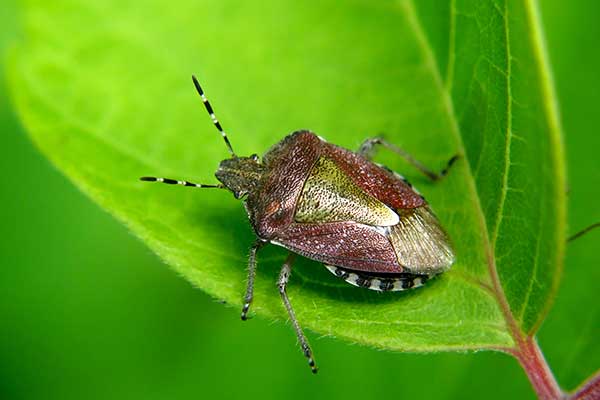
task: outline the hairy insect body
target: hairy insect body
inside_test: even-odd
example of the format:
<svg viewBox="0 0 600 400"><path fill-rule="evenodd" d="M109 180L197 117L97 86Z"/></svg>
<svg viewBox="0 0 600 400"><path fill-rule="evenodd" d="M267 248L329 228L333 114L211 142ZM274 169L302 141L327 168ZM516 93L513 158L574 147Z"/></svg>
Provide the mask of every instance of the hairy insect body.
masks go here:
<svg viewBox="0 0 600 400"><path fill-rule="evenodd" d="M441 273L452 265L454 257L446 235L424 199L400 178L393 173L352 152L328 143L309 131L298 131L287 137L265 154L260 178L254 191L247 191L246 208L257 236L264 241L274 243L309 258L334 266L372 273L393 274L404 273L430 275ZM217 178L235 193L238 183L237 179L227 179L217 171Z"/></svg>
<svg viewBox="0 0 600 400"><path fill-rule="evenodd" d="M247 286L241 316L245 320L252 302L258 250L268 243L279 245L291 251L282 267L277 283L281 297L297 335L302 350L313 373L317 370L310 346L297 320L286 290L295 253L320 262L336 276L355 286L383 292L405 290L421 286L434 276L448 270L454 261L454 255L447 236L425 200L404 178L390 170L371 161L370 157L375 146L382 146L398 154L432 180L442 178L458 156L451 158L446 168L439 174L432 172L402 149L379 138L367 139L356 153L329 143L312 132L304 130L292 133L276 144L266 153L261 161L258 156L242 157L236 155L197 80L193 77L194 84L211 119L223 138L231 156L221 162L215 176L222 184L200 184L182 180L144 176L140 180L192 187L228 189L238 199L242 198L257 239L250 250Z"/></svg>

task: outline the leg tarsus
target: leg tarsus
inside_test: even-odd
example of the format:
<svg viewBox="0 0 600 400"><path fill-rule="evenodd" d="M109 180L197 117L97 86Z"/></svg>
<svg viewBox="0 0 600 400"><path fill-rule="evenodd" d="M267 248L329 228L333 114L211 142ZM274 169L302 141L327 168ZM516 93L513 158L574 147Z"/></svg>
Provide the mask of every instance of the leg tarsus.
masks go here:
<svg viewBox="0 0 600 400"><path fill-rule="evenodd" d="M312 351L304 334L299 324L286 292L286 286L290 276L292 263L295 257L295 253L290 253L283 265L278 279L277 284L281 297L295 331L302 350L304 355L308 359L308 363L313 373L317 373L317 368L314 359Z"/></svg>
<svg viewBox="0 0 600 400"><path fill-rule="evenodd" d="M372 161L375 146L379 144L384 140L380 137L372 137L364 140L359 147L357 153L367 159Z"/></svg>
<svg viewBox="0 0 600 400"><path fill-rule="evenodd" d="M581 230L572 235L567 238L567 242L570 242L575 240L593 230L597 228L600 228L600 222L595 222L597 223L592 224Z"/></svg>
<svg viewBox="0 0 600 400"><path fill-rule="evenodd" d="M453 164L459 159L462 157L458 154L453 155L448 161L446 165L438 175L438 179L440 179L446 176L448 173Z"/></svg>
<svg viewBox="0 0 600 400"><path fill-rule="evenodd" d="M256 271L256 255L258 250L267 243L257 239L251 248L248 263L248 277L247 284L246 293L244 297L244 302L241 314L241 319L245 321L248 319L248 312L253 299L253 295L254 283Z"/></svg>
<svg viewBox="0 0 600 400"><path fill-rule="evenodd" d="M457 154L450 158L445 168L439 173L434 172L412 156L402 148L391 143L380 137L374 137L372 138L368 138L363 142L359 148L358 153L370 161L372 159L374 150L377 145L380 145L397 154L423 174L433 181L437 181L446 176L449 170L456 160L461 156Z"/></svg>

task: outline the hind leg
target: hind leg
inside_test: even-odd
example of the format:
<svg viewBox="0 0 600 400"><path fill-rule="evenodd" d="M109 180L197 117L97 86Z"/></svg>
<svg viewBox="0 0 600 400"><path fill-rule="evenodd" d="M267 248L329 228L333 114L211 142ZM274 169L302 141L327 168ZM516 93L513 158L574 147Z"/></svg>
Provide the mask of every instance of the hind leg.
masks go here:
<svg viewBox="0 0 600 400"><path fill-rule="evenodd" d="M455 155L449 159L445 168L441 172L437 173L426 167L426 166L416 159L403 149L379 137L372 138L369 138L364 141L359 148L358 153L364 157L370 160L372 159L376 146L382 146L397 154L427 177L433 181L439 180L447 174L450 168L459 157L459 155Z"/></svg>

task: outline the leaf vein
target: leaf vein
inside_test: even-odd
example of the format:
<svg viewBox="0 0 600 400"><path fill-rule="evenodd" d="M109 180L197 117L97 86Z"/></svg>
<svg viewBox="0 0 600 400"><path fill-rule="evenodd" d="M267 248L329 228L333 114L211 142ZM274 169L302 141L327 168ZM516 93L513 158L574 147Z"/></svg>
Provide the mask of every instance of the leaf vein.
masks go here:
<svg viewBox="0 0 600 400"><path fill-rule="evenodd" d="M504 209L508 192L508 182L511 166L512 122L511 63L511 57L510 42L508 24L508 2L505 0L505 8L502 17L504 21L505 44L506 50L506 93L507 97L506 112L506 125L504 157L504 169L502 177L502 183L500 189L500 197L491 243L495 254L496 252L496 245L501 225L504 215Z"/></svg>
<svg viewBox="0 0 600 400"><path fill-rule="evenodd" d="M414 31L418 41L423 49L424 54L427 59L427 64L444 100L446 111L452 127L452 132L462 153L466 155L466 150L464 144L460 128L456 116L452 99L449 93L445 90L439 69L437 68L434 55L424 33L414 7L414 0L406 0L403 3L409 22ZM473 173L468 162L464 164L469 178L467 180L468 186L475 203L475 209L482 232L484 247L488 262L488 268L490 272L490 277L493 283L495 297L503 313L507 325L514 334L517 330L514 319L501 285L496 267L494 256L480 197L476 187Z"/></svg>

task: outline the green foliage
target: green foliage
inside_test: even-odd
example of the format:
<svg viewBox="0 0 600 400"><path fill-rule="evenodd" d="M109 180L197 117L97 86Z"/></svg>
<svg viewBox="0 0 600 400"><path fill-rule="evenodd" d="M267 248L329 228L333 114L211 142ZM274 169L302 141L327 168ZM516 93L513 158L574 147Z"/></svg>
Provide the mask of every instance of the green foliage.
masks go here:
<svg viewBox="0 0 600 400"><path fill-rule="evenodd" d="M344 285L314 262L302 261L296 266L289 292L301 323L318 332L384 348L415 351L512 347L513 341L502 310L505 295L497 290L497 276L520 329L533 333L546 312L560 274L564 234L564 181L560 138L536 21L529 2L488 3L460 2L445 10L424 2L353 2L342 8L331 0L307 8L293 2L239 4L227 1L197 3L182 1L166 10L160 2L149 2L142 8L120 2L99 7L76 1L61 1L50 4L29 3L24 11L25 39L12 55L10 70L12 92L22 119L38 147L87 194L122 221L178 272L211 295L238 306L244 289L246 253L253 236L241 206L227 193L153 186L136 181L140 175L161 175L211 183L217 163L228 153L202 109L188 76L197 73L239 155L261 152L293 130L308 127L335 143L354 149L364 137L382 132L429 165L441 167L457 151L465 156L442 183L431 185L390 155L381 155L388 165L410 177L425 194L453 239L459 260L451 271L415 292L380 295ZM254 311L270 318L286 317L273 282L286 252L273 248L260 254Z"/></svg>
<svg viewBox="0 0 600 400"><path fill-rule="evenodd" d="M559 280L564 248L565 184L562 148L557 111L544 55L534 1L507 1L503 2L457 2L451 32L456 38L455 47L449 50L446 81L451 91L455 110L476 184L481 207L485 216L489 241L494 253L498 274L514 317L525 332L533 333L545 315L544 311ZM437 60L445 60L443 53ZM440 32L437 26L430 29Z"/></svg>

